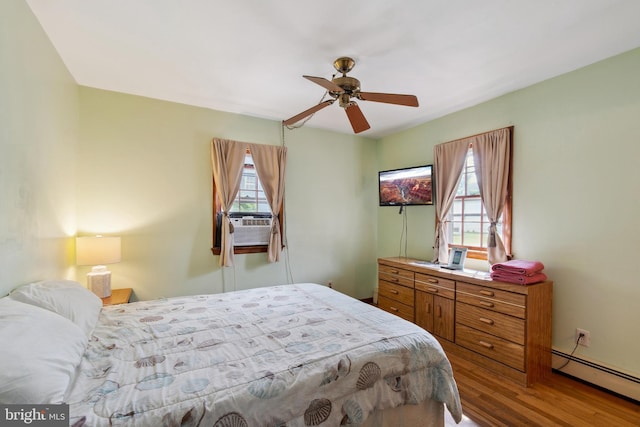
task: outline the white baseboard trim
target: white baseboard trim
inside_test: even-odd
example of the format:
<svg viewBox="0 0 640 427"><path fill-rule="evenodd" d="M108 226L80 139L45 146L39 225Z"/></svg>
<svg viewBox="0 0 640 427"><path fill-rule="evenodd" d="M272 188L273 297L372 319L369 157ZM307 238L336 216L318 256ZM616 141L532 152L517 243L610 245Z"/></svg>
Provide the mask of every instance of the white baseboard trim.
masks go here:
<svg viewBox="0 0 640 427"><path fill-rule="evenodd" d="M606 366L599 362L593 361L583 357L578 357L574 355L566 366L558 371L611 391L618 394L640 402L640 378L634 375ZM552 349L552 365L555 369L560 367L566 362L570 355L556 349Z"/></svg>

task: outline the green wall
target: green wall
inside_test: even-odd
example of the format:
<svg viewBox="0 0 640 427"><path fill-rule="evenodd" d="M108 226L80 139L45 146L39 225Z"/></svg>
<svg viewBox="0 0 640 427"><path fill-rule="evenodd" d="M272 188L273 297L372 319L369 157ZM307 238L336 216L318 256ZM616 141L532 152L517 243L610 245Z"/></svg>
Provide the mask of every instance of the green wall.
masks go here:
<svg viewBox="0 0 640 427"><path fill-rule="evenodd" d="M78 116L78 88L24 1L1 1L0 6L0 296L5 294L15 286L44 277L73 277L73 236L75 232L75 189Z"/></svg>
<svg viewBox="0 0 640 427"><path fill-rule="evenodd" d="M102 233L122 235L123 262L110 266L114 287L133 287L137 297L143 299L234 290L290 282L332 282L335 288L350 295L362 298L371 296L375 279L376 214L376 142L365 138L305 128L284 132L285 144L288 148L285 196L287 249L279 263L269 264L265 254L237 255L234 268L219 268L219 258L210 251L212 230L210 141L215 137L276 145L282 144L282 128L278 122L270 121L129 95L82 87L80 91L80 147L78 161L78 231L84 234Z"/></svg>
<svg viewBox="0 0 640 427"><path fill-rule="evenodd" d="M382 139L378 147L379 167L391 168L433 161L433 145L507 126L514 125L513 252L517 258L540 260L546 265L545 272L554 283L553 320L553 346L569 354L573 348L575 328L591 331L591 347L579 347L579 355L637 375L640 371L640 343L636 326L640 324L640 286L638 282L638 260L640 256L640 223L638 219L640 178L640 48ZM409 256L430 259L433 255L434 207L416 207L408 210ZM378 208L378 256L397 256L401 219L396 209ZM487 264L476 267L487 269Z"/></svg>

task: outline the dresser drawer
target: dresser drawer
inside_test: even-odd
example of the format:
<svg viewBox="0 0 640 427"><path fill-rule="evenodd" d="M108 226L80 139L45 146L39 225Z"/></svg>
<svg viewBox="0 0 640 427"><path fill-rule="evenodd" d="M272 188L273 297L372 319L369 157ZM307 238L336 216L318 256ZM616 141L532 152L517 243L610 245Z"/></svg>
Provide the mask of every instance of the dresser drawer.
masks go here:
<svg viewBox="0 0 640 427"><path fill-rule="evenodd" d="M414 307L412 306L400 303L395 300L379 295L378 300L378 307L383 310L397 315L402 318L411 322L414 322Z"/></svg>
<svg viewBox="0 0 640 427"><path fill-rule="evenodd" d="M456 300L462 302L472 305L514 316L524 319L526 312L526 296L496 289L465 283L457 282L457 288Z"/></svg>
<svg viewBox="0 0 640 427"><path fill-rule="evenodd" d="M419 273L416 273L415 278L415 288L418 290L451 299L455 298L455 290L456 288L455 281Z"/></svg>
<svg viewBox="0 0 640 427"><path fill-rule="evenodd" d="M383 281L407 287L413 289L414 287L414 282L413 277L409 278L402 276L397 275L393 275L381 272L379 274L379 282Z"/></svg>
<svg viewBox="0 0 640 427"><path fill-rule="evenodd" d="M455 334L456 340L456 344L523 372L525 371L525 347L523 346L466 326L456 322Z"/></svg>
<svg viewBox="0 0 640 427"><path fill-rule="evenodd" d="M400 285L391 283L381 280L378 287L378 295L391 299L412 307L414 306L414 290L410 288Z"/></svg>
<svg viewBox="0 0 640 427"><path fill-rule="evenodd" d="M457 301L456 304L456 321L467 326L516 343L521 345L525 345L525 320L510 316Z"/></svg>
<svg viewBox="0 0 640 427"><path fill-rule="evenodd" d="M400 276L412 280L414 279L414 272L410 270L406 270L385 265L380 264L378 269L380 273L384 273L389 275Z"/></svg>

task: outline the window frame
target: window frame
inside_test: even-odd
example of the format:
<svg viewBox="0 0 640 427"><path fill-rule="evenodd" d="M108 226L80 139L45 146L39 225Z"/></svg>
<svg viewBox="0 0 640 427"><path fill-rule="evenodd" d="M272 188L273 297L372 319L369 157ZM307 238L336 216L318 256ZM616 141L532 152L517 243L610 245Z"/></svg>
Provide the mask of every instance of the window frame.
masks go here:
<svg viewBox="0 0 640 427"><path fill-rule="evenodd" d="M512 245L512 214L513 172L513 130L511 130L509 140L510 149L509 168L509 173L507 187L507 194L502 214L502 232L501 236L506 253L510 260L512 253L511 249ZM472 259L487 260L488 258L487 249L475 246L448 243L449 249L453 247L462 247L467 248L467 257ZM456 196L455 199L465 199L478 198L481 203L481 207L480 226L482 226L485 211L484 204L479 196ZM465 166L461 172L461 176L466 173L466 159ZM470 143L468 150L472 150L472 143ZM453 205L449 214L453 215ZM464 215L461 216L464 220ZM453 236L451 236L450 242Z"/></svg>
<svg viewBox="0 0 640 427"><path fill-rule="evenodd" d="M221 246L216 246L217 236L217 231L218 233L216 222L217 215L222 212L222 207L218 195L215 179L212 176L212 209L213 213L212 218L212 251L214 255L220 255L221 251ZM268 244L263 245L239 246L234 246L234 254L266 253L268 250ZM284 216L284 200L278 213L278 217L280 230L280 235L284 236L283 232ZM245 154L249 154L252 155L249 148L247 148ZM282 243L282 248L285 247L283 238ZM259 182L259 178L256 172L256 177ZM236 197L241 193L239 191Z"/></svg>

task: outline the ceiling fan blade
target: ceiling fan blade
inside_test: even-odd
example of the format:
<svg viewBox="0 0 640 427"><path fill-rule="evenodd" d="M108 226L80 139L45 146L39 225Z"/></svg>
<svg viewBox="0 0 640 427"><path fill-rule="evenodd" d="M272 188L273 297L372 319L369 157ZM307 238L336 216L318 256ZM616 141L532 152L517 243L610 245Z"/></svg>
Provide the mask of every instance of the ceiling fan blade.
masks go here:
<svg viewBox="0 0 640 427"><path fill-rule="evenodd" d="M283 125L291 125L312 114L330 105L336 100L330 99L316 105L292 117L288 119L283 121Z"/></svg>
<svg viewBox="0 0 640 427"><path fill-rule="evenodd" d="M323 87L331 92L336 93L342 93L345 91L341 87L330 81L322 77L315 77L311 76L303 75L303 77Z"/></svg>
<svg viewBox="0 0 640 427"><path fill-rule="evenodd" d="M366 130L370 128L370 126L359 107L356 103L352 103L347 107L345 109L346 113L353 129L354 133L359 133Z"/></svg>
<svg viewBox="0 0 640 427"><path fill-rule="evenodd" d="M417 97L414 95L392 94L382 93L364 92L360 92L358 97L363 100L408 106L417 107L419 106Z"/></svg>

